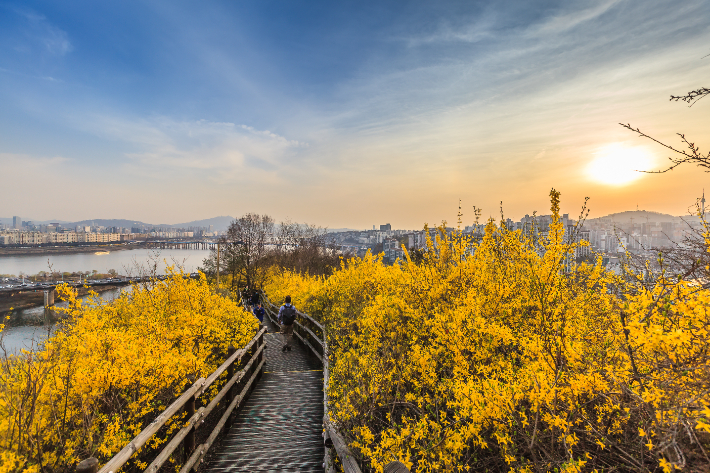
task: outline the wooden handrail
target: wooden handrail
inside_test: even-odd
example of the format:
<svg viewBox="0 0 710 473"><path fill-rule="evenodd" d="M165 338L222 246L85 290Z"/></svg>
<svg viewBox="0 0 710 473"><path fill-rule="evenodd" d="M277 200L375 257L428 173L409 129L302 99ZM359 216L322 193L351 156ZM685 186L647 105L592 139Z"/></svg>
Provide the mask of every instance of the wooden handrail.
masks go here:
<svg viewBox="0 0 710 473"><path fill-rule="evenodd" d="M266 333L266 328L262 328L249 342L246 346L237 351L232 355L210 375L206 379L206 383L196 396L197 397L203 394L208 387L226 370L236 361L241 359L246 352L250 350L254 343L258 340L262 333Z"/></svg>
<svg viewBox="0 0 710 473"><path fill-rule="evenodd" d="M305 337L304 337L295 330L292 332L306 345L321 362L323 362L323 358L313 346L307 341ZM294 322L295 324L298 322Z"/></svg>
<svg viewBox="0 0 710 473"><path fill-rule="evenodd" d="M239 382L249 370L257 356L264 350L265 346L263 343L252 356L250 360L245 367L233 376L223 387L207 407L202 407L189 421L187 425L180 430L166 447L161 452L157 458L144 471L147 473L152 473L158 470L174 451L180 443L181 439L185 437L192 427L198 423L204 423L204 420L227 394L233 385Z"/></svg>
<svg viewBox="0 0 710 473"><path fill-rule="evenodd" d="M216 438L234 409L241 404L249 390L265 364L266 360L262 360L250 379L245 386L240 394L232 402L227 408L225 412L205 443L199 446L193 453L185 465L181 468L180 473L187 473L196 465L202 462L205 455L214 442ZM252 358L251 362L256 358Z"/></svg>
<svg viewBox="0 0 710 473"><path fill-rule="evenodd" d="M112 473L116 471L126 463L134 453L144 445L165 423L170 418L182 408L194 395L205 382L205 378L200 378L152 422L149 426L144 429L127 445L117 454L102 467L99 473Z"/></svg>
<svg viewBox="0 0 710 473"><path fill-rule="evenodd" d="M322 348L323 346L323 340L315 335L309 328L302 324L299 324L299 326L309 333L313 339L321 345Z"/></svg>
<svg viewBox="0 0 710 473"><path fill-rule="evenodd" d="M330 437L343 467L344 473L361 473L361 471L354 456L338 431L332 423L328 412L326 412L323 419L324 426Z"/></svg>
<svg viewBox="0 0 710 473"><path fill-rule="evenodd" d="M328 414L329 410L328 406L329 404L328 390L329 384L329 362L327 338L324 336L323 345L324 352L323 357L323 402L324 416ZM324 441L324 461L323 465L326 473L334 473L334 466L331 460L330 450L332 442L328 429L324 429L323 435Z"/></svg>
<svg viewBox="0 0 710 473"><path fill-rule="evenodd" d="M300 315L307 319L315 325L323 332L324 329L322 325L310 316L307 314L297 310L296 312Z"/></svg>
<svg viewBox="0 0 710 473"><path fill-rule="evenodd" d="M194 430L199 424L204 423L204 419L218 404L232 387L243 378L252 366L255 359L261 358L261 362L247 386L251 386L252 382L262 369L265 362L262 354L265 348L264 334L268 331L262 327L246 346L234 353L209 376L198 380L142 431L117 454L102 467L99 473L114 473L124 465L131 457L137 451L174 415L181 409L201 396L221 374L236 362L241 360L248 351L257 343L259 345L244 368L235 374L223 387L207 407L202 407L188 418L187 423L171 440L161 451L158 456L144 472L149 473L155 473L177 448ZM221 422L218 426L220 431L225 423ZM230 414L234 407L228 410Z"/></svg>
<svg viewBox="0 0 710 473"><path fill-rule="evenodd" d="M398 461L393 461L384 467L383 473L410 473L410 470L402 463Z"/></svg>

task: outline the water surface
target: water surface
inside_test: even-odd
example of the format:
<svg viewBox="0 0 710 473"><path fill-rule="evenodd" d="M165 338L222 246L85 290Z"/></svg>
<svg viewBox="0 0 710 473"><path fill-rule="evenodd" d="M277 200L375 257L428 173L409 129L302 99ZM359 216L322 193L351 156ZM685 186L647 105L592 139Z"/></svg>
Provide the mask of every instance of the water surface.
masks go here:
<svg viewBox="0 0 710 473"><path fill-rule="evenodd" d="M154 267L158 274L165 274L165 266L172 265L182 267L187 273L196 271L198 267L202 266L203 261L209 254L209 250L185 249L132 249L130 250L119 250L101 254L87 253L48 255L9 256L0 256L0 274L27 275L33 275L50 269L61 272L97 271L104 274L113 269L123 275L138 275L148 272Z"/></svg>

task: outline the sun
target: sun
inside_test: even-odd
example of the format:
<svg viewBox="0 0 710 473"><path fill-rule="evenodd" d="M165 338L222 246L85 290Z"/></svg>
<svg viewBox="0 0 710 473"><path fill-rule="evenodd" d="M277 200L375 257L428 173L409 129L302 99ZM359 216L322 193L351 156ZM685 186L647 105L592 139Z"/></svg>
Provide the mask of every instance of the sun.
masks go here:
<svg viewBox="0 0 710 473"><path fill-rule="evenodd" d="M643 148L637 147L632 148L618 144L614 144L603 147L595 154L596 156L592 162L587 166L586 173L591 179L600 183L612 186L621 186L629 184L643 177L644 173L638 171L645 171L652 170L654 160L651 154Z"/></svg>

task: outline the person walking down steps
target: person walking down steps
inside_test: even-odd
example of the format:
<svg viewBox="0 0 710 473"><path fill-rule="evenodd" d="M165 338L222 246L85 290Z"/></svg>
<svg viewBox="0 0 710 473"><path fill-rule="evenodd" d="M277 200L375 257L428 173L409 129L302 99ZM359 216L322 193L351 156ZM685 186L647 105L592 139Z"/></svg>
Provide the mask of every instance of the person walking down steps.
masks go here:
<svg viewBox="0 0 710 473"><path fill-rule="evenodd" d="M258 304L259 305L260 301L260 297L259 290L254 288L253 292L250 297L250 301L249 302L252 307L252 308L256 308Z"/></svg>
<svg viewBox="0 0 710 473"><path fill-rule="evenodd" d="M261 303L257 303L253 310L253 313L258 320L259 320L260 324L263 324L265 314L265 310L262 305Z"/></svg>
<svg viewBox="0 0 710 473"><path fill-rule="evenodd" d="M282 348L282 352L289 351L291 350L291 346L290 341L293 337L293 324L296 318L296 308L291 303L291 296L285 296L284 304L280 307L278 315L278 321L281 327L281 332L283 336L284 344Z"/></svg>

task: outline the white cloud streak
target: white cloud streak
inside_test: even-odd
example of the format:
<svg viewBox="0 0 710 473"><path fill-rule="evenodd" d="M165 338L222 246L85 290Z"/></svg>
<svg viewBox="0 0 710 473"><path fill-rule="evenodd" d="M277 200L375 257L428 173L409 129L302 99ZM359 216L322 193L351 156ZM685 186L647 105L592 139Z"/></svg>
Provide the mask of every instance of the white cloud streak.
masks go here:
<svg viewBox="0 0 710 473"><path fill-rule="evenodd" d="M135 173L142 174L147 173L156 175L181 174L192 171L203 172L212 179L225 182L247 175L274 180L280 169L289 167L289 159L301 150L307 148L309 144L292 140L268 130L259 130L254 127L227 122L214 122L206 120L188 121L179 121L166 117L155 117L135 120L106 116L94 116L90 121L83 120L79 126L101 136L128 144L134 151L125 153L124 167Z"/></svg>
<svg viewBox="0 0 710 473"><path fill-rule="evenodd" d="M31 41L42 45L45 50L51 54L59 56L63 56L72 51L73 46L69 39L67 32L52 24L46 17L27 10L16 10L14 11L26 19L29 27L26 34Z"/></svg>

